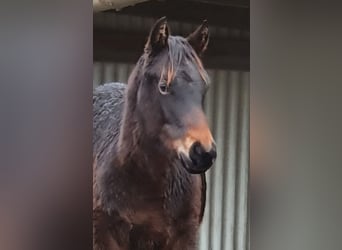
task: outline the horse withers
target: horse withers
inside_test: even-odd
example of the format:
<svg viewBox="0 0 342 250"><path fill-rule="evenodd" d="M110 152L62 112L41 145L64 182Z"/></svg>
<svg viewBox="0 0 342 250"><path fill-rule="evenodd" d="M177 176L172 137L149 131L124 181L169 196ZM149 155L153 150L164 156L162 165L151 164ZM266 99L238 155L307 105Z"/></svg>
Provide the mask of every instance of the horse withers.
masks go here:
<svg viewBox="0 0 342 250"><path fill-rule="evenodd" d="M95 89L93 99L94 116L93 121L93 189L93 239L94 249L127 250L191 250L196 248L199 227L204 213L206 189L205 173L212 165L216 157L215 144L203 110L203 100L209 84L209 79L199 57L207 47L209 39L208 26L206 20L191 34L186 38L171 35L166 18L162 17L153 25L144 52L131 74L127 85L119 83L106 84Z"/></svg>

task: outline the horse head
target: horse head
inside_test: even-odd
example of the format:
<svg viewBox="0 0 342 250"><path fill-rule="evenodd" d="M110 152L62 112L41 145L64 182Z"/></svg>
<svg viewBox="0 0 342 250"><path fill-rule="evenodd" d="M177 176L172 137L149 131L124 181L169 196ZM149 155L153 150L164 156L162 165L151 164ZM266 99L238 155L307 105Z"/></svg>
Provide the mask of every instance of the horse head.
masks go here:
<svg viewBox="0 0 342 250"><path fill-rule="evenodd" d="M128 93L135 102L134 112L146 138L149 138L149 143L153 142L161 148L165 148L164 154L173 155L179 158L186 170L191 173L203 173L211 167L216 157L216 148L203 108L204 97L209 86L209 77L202 64L200 57L207 47L209 39L209 32L206 20L191 34L186 38L178 36L171 36L167 21L164 16L154 24L150 32L145 48L144 53L139 61L139 69L135 69L134 79L129 80L129 89L134 93Z"/></svg>

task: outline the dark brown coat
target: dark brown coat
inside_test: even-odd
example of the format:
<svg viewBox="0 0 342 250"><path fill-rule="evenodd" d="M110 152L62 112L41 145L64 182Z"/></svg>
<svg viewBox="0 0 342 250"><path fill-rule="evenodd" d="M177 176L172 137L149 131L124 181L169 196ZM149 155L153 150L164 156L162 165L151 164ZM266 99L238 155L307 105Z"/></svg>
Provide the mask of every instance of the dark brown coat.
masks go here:
<svg viewBox="0 0 342 250"><path fill-rule="evenodd" d="M190 174L183 166L176 153L168 148L167 138L163 134L165 117L161 116L157 97L152 96L154 92L150 91L149 99L144 99L141 88L148 88L162 74L157 62L164 65L166 58L170 58L170 53L158 52L159 59L152 53L162 48L150 45L145 48L145 53L140 59L130 77L128 85L117 83L106 84L97 88L94 92L93 101L93 161L93 243L96 250L191 250L196 249L198 231L204 212L206 189L205 174ZM188 60L192 60L194 65L198 65L199 59L184 38L167 36L169 31L160 26L159 39L163 40L164 46L168 43L168 50L178 54L177 49L188 50L177 56L179 71L182 77L189 70L180 68L184 65L189 65ZM200 67L197 74L202 75L204 70ZM203 91L202 85L198 85L198 91ZM156 35L151 31L150 40ZM147 70L151 79L146 80ZM185 75L187 79L195 73L189 76Z"/></svg>

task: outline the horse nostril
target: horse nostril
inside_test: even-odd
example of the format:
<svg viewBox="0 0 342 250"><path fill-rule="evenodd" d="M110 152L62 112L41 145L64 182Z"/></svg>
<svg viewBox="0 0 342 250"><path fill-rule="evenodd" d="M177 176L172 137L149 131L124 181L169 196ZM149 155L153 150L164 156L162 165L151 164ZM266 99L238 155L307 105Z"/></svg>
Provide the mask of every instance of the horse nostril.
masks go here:
<svg viewBox="0 0 342 250"><path fill-rule="evenodd" d="M194 165L201 168L206 168L211 166L215 160L216 158L216 149L215 145L213 145L211 150L210 151L206 151L200 142L196 142L191 146L190 150L189 155Z"/></svg>
<svg viewBox="0 0 342 250"><path fill-rule="evenodd" d="M197 154L202 154L204 152L203 148L199 142L195 142L193 145L194 152Z"/></svg>

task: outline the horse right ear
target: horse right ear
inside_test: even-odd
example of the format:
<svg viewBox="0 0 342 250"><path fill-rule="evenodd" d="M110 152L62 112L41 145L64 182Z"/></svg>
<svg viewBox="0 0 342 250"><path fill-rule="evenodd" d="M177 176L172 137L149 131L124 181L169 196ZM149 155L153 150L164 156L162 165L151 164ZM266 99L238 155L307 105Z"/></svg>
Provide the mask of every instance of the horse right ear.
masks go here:
<svg viewBox="0 0 342 250"><path fill-rule="evenodd" d="M169 36L170 30L167 24L167 20L166 17L163 17L156 21L156 22L153 26L150 32L147 42L145 46L145 52L157 52L166 47L168 43L167 42Z"/></svg>
<svg viewBox="0 0 342 250"><path fill-rule="evenodd" d="M187 37L188 42L189 42L194 49L198 55L202 55L203 53L207 48L209 41L209 32L207 20L203 20L202 24L192 33Z"/></svg>

